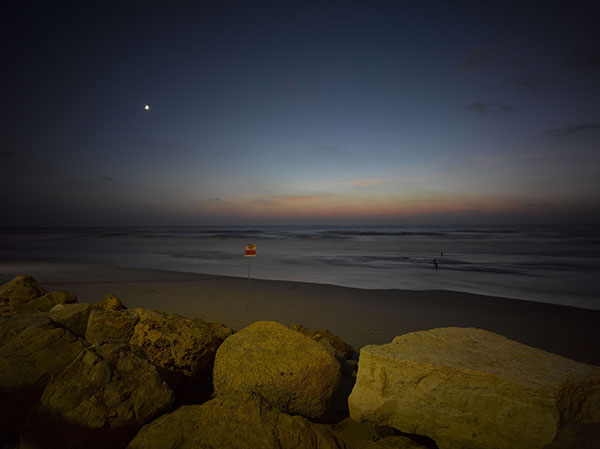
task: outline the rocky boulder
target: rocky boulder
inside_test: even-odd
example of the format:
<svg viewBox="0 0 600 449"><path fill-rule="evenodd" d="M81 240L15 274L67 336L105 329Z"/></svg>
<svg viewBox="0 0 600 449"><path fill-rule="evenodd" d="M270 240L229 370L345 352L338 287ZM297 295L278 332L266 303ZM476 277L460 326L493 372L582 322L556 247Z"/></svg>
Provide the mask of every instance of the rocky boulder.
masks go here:
<svg viewBox="0 0 600 449"><path fill-rule="evenodd" d="M18 433L21 426L30 410L39 399L45 387L52 377L60 373L87 346L84 341L66 329L59 326L48 317L36 316L20 316L10 319L0 319L0 441Z"/></svg>
<svg viewBox="0 0 600 449"><path fill-rule="evenodd" d="M105 310L123 310L127 308L121 301L119 298L111 294L107 294L102 300L99 301L94 305Z"/></svg>
<svg viewBox="0 0 600 449"><path fill-rule="evenodd" d="M316 330L307 329L300 325L291 325L290 328L307 336L314 340L330 346L335 350L336 357L344 359L351 359L355 351L353 347L344 342L340 337L332 333L328 329Z"/></svg>
<svg viewBox="0 0 600 449"><path fill-rule="evenodd" d="M390 344L362 347L356 384L349 398L349 407L352 418L359 421L365 420L394 427L405 433L427 435L435 441L440 449L477 448L533 449L547 447L576 447L567 442L574 426L597 426L600 422L600 368L580 363L524 345L488 331L470 328L441 328L398 336ZM596 447L589 443L579 447Z"/></svg>
<svg viewBox="0 0 600 449"><path fill-rule="evenodd" d="M85 337L86 333L89 316L94 309L94 305L83 303L77 303L75 304L57 304L49 311L48 315L51 319L72 332L78 336Z"/></svg>
<svg viewBox="0 0 600 449"><path fill-rule="evenodd" d="M201 405L184 406L173 412L159 418L150 424L143 427L129 445L127 449L161 449L165 448L176 449L232 449L337 449L341 447L325 426L312 423L303 417L287 415L274 408L260 396L252 393L243 393L220 396Z"/></svg>
<svg viewBox="0 0 600 449"><path fill-rule="evenodd" d="M216 355L213 376L214 389L217 395L244 391L258 393L275 406L286 412L295 413L313 418L322 416L340 380L340 366L334 355L318 342L281 324L274 322L256 322L227 338L219 348Z"/></svg>
<svg viewBox="0 0 600 449"><path fill-rule="evenodd" d="M44 288L39 285L32 276L26 275L21 275L14 278L8 282L0 286L0 316L12 316L17 313L15 309L37 298L46 294Z"/></svg>
<svg viewBox="0 0 600 449"><path fill-rule="evenodd" d="M403 436L389 436L371 443L367 445L365 449L425 449L425 447L407 437Z"/></svg>
<svg viewBox="0 0 600 449"><path fill-rule="evenodd" d="M9 299L0 297L0 318L7 317L14 315L10 312L10 308Z"/></svg>
<svg viewBox="0 0 600 449"><path fill-rule="evenodd" d="M128 343L134 332L135 327L139 320L138 312L129 310L113 310L97 309L92 311L89 315L86 331L86 340L93 344L114 343Z"/></svg>
<svg viewBox="0 0 600 449"><path fill-rule="evenodd" d="M21 275L15 277L10 281L0 286L0 297L13 303L27 302L44 295L46 292L43 287L40 286L32 276L26 275Z"/></svg>
<svg viewBox="0 0 600 449"><path fill-rule="evenodd" d="M156 368L127 345L107 344L88 348L66 367L63 372L47 385L42 396L40 405L28 419L21 437L21 448L58 448L62 449L89 448L124 448L141 426L149 421L160 412L171 406L174 400L173 392L160 377Z"/></svg>
<svg viewBox="0 0 600 449"><path fill-rule="evenodd" d="M371 443L398 434L397 430L387 426L379 426L372 423L366 422L359 423L353 420L349 417L327 426L338 441L342 442L345 449L363 449Z"/></svg>
<svg viewBox="0 0 600 449"><path fill-rule="evenodd" d="M159 368L164 376L174 388L189 387L195 382L200 391L210 387L210 377L216 351L226 336L231 335L231 330L215 323L210 324L197 319L193 320L152 310L136 309L139 319L129 342L133 346L140 348L150 362ZM201 383L207 383L202 388Z"/></svg>
<svg viewBox="0 0 600 449"><path fill-rule="evenodd" d="M200 319L193 319L202 325L208 325L214 334L223 341L228 337L233 334L233 330L229 328L221 323L217 322L206 322Z"/></svg>
<svg viewBox="0 0 600 449"><path fill-rule="evenodd" d="M69 304L77 302L77 297L74 293L67 291L54 291L26 302L21 302L13 304L11 308L12 312L16 314L27 314L43 312L48 312L55 306L59 304Z"/></svg>

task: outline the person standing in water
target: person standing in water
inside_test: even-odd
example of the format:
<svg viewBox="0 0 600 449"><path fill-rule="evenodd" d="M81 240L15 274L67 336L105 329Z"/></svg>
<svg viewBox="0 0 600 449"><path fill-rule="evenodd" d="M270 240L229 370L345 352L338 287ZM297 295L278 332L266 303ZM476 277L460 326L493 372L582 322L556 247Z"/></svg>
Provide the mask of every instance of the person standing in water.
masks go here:
<svg viewBox="0 0 600 449"><path fill-rule="evenodd" d="M436 259L433 259L433 263L436 271L438 268L438 264Z"/></svg>

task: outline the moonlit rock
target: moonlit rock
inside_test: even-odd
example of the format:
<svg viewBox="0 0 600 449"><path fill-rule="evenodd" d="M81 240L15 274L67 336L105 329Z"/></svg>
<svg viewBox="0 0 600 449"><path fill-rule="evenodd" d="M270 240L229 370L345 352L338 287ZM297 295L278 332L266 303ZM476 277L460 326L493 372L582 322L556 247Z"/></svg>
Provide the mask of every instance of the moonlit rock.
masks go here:
<svg viewBox="0 0 600 449"><path fill-rule="evenodd" d="M595 433L600 421L600 368L573 361L508 339L500 335L480 329L450 327L410 333L397 337L390 344L365 346L361 349L356 383L348 400L350 415L354 420L395 427L405 433L427 435L435 441L440 449L513 449L597 447Z"/></svg>

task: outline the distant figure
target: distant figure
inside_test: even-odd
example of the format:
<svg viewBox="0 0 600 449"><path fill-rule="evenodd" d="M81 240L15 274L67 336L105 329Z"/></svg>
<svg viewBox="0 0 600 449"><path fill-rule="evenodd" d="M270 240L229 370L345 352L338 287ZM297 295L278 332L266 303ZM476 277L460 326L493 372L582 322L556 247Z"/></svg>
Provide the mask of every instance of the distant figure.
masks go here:
<svg viewBox="0 0 600 449"><path fill-rule="evenodd" d="M433 263L436 271L438 268L438 264L436 259L433 259Z"/></svg>
<svg viewBox="0 0 600 449"><path fill-rule="evenodd" d="M440 255L442 259L443 257L443 252L440 252Z"/></svg>

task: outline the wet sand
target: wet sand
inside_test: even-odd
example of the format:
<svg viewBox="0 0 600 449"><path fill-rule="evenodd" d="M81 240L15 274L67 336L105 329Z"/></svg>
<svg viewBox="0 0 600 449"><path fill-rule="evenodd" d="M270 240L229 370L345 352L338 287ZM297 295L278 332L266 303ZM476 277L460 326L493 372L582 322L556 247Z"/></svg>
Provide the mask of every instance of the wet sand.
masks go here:
<svg viewBox="0 0 600 449"><path fill-rule="evenodd" d="M272 320L287 324L298 324L315 329L327 328L358 349L364 345L389 343L394 337L408 332L446 326L476 327L499 333L507 337L578 361L600 365L600 311L444 290L427 291L358 289L322 284L251 279L248 296L248 280L244 278L144 269L126 269L111 265L100 265L46 262L0 261L0 284L19 274L31 274L48 290L69 290L78 295L80 302L96 302L109 292L116 295L129 307L144 307L223 323L236 330L258 320Z"/></svg>

